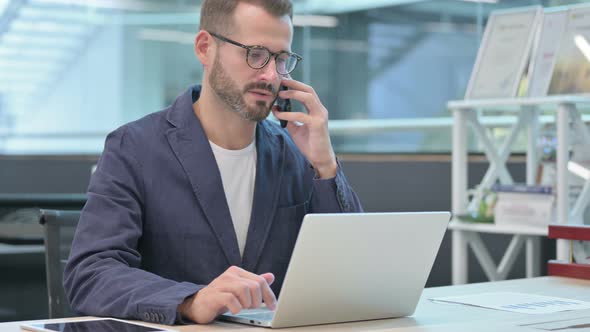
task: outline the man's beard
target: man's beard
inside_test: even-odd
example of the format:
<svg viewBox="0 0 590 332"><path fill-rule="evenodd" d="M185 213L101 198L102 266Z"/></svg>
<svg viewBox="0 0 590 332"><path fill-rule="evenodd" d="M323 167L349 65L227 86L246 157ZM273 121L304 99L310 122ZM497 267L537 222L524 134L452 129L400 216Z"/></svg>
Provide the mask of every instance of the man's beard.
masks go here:
<svg viewBox="0 0 590 332"><path fill-rule="evenodd" d="M209 84L219 99L229 106L229 108L238 114L244 119L256 122L266 119L270 112L273 103L268 104L264 101L258 100L254 106L247 105L244 99L244 94L250 90L257 89L269 91L276 98L277 93L275 88L270 84L263 82L253 82L246 85L241 91L222 66L218 54L215 59L209 77Z"/></svg>

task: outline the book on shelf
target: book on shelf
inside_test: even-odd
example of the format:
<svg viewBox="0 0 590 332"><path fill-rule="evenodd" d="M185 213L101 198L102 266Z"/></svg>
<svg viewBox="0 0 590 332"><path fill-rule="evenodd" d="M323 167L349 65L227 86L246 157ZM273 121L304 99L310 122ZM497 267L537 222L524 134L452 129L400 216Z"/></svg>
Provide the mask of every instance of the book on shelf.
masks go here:
<svg viewBox="0 0 590 332"><path fill-rule="evenodd" d="M497 201L494 208L494 219L496 224L501 225L520 225L533 227L546 226L550 223L555 220L555 197L550 186L530 186L522 184L515 184L511 185L496 185L493 189L497 194Z"/></svg>
<svg viewBox="0 0 590 332"><path fill-rule="evenodd" d="M517 183L515 184L494 184L491 189L492 191L497 192L506 192L519 193L540 194L552 194L552 187L547 185L529 185Z"/></svg>

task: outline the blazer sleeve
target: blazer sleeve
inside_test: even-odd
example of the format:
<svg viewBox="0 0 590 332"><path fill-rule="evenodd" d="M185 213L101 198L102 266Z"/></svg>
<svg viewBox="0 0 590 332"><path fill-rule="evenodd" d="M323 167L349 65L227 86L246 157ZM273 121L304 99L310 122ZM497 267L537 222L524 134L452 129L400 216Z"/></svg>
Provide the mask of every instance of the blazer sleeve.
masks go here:
<svg viewBox="0 0 590 332"><path fill-rule="evenodd" d="M169 280L141 269L141 256L138 250L138 242L142 234L142 198L144 197L141 166L133 155L137 144L128 136L128 127L122 127L107 136L104 151L98 163L96 171L92 176L88 191L88 200L82 212L64 274L64 287L73 310L86 315L107 316L141 320L164 324L171 324L181 320L176 308L184 299L200 290L204 285Z"/></svg>
<svg viewBox="0 0 590 332"><path fill-rule="evenodd" d="M316 176L313 180L313 188L310 205L310 213L348 213L363 212L362 206L356 194L348 182L343 172L339 161L337 159L338 165L337 173L334 178L326 179L321 179Z"/></svg>

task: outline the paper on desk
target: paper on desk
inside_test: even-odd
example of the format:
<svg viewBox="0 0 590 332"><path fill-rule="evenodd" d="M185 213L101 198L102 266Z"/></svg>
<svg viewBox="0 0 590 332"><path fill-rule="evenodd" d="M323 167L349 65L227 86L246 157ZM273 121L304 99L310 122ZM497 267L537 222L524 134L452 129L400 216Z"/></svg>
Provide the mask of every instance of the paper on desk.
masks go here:
<svg viewBox="0 0 590 332"><path fill-rule="evenodd" d="M430 301L469 305L500 310L522 313L533 314L546 314L564 311L590 309L590 302L570 299L511 292L497 292L493 293L484 293L462 296L457 296L434 298Z"/></svg>
<svg viewBox="0 0 590 332"><path fill-rule="evenodd" d="M522 325L521 326L529 328L533 328L546 331L590 331L590 317L583 317L581 318L555 321L538 323Z"/></svg>

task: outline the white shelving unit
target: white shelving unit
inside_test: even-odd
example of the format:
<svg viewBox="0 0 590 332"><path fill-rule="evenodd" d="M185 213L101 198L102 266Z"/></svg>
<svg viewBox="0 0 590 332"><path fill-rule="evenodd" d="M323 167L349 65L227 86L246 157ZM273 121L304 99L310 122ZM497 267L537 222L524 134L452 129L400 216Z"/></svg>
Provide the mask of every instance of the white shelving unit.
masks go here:
<svg viewBox="0 0 590 332"><path fill-rule="evenodd" d="M537 98L515 98L507 99L450 101L447 106L453 114L452 189L452 209L454 215L465 214L470 207L478 206L479 202L473 198L470 202L467 194L468 154L467 150L468 126L472 128L478 140L483 146L485 154L490 163L489 167L480 184L478 190L488 189L498 180L504 184L510 184L514 181L505 166L518 133L528 130L528 144L526 158L526 184L534 184L536 176L538 157L536 153L539 128L539 116L542 110L555 114L557 127L556 194L557 223L561 224L572 223L572 217L579 217L590 200L590 182L588 178L572 210L569 209L568 186L569 137L570 123L573 129L586 143L590 145L590 132L583 122L578 107L585 104L590 104L590 95L577 95L575 96L556 96ZM532 277L540 275L539 252L539 237L547 235L547 228L467 223L454 219L449 226L453 233L452 244L452 284L463 284L468 282L468 250L470 246L488 278L493 281L506 279L522 247L526 244L526 277ZM501 111L515 114L517 119L505 141L499 147L495 146L485 127L481 123L478 115L479 111ZM499 264L495 264L479 233L497 233L514 235ZM569 248L566 241L557 240L557 259L566 261L569 257Z"/></svg>

